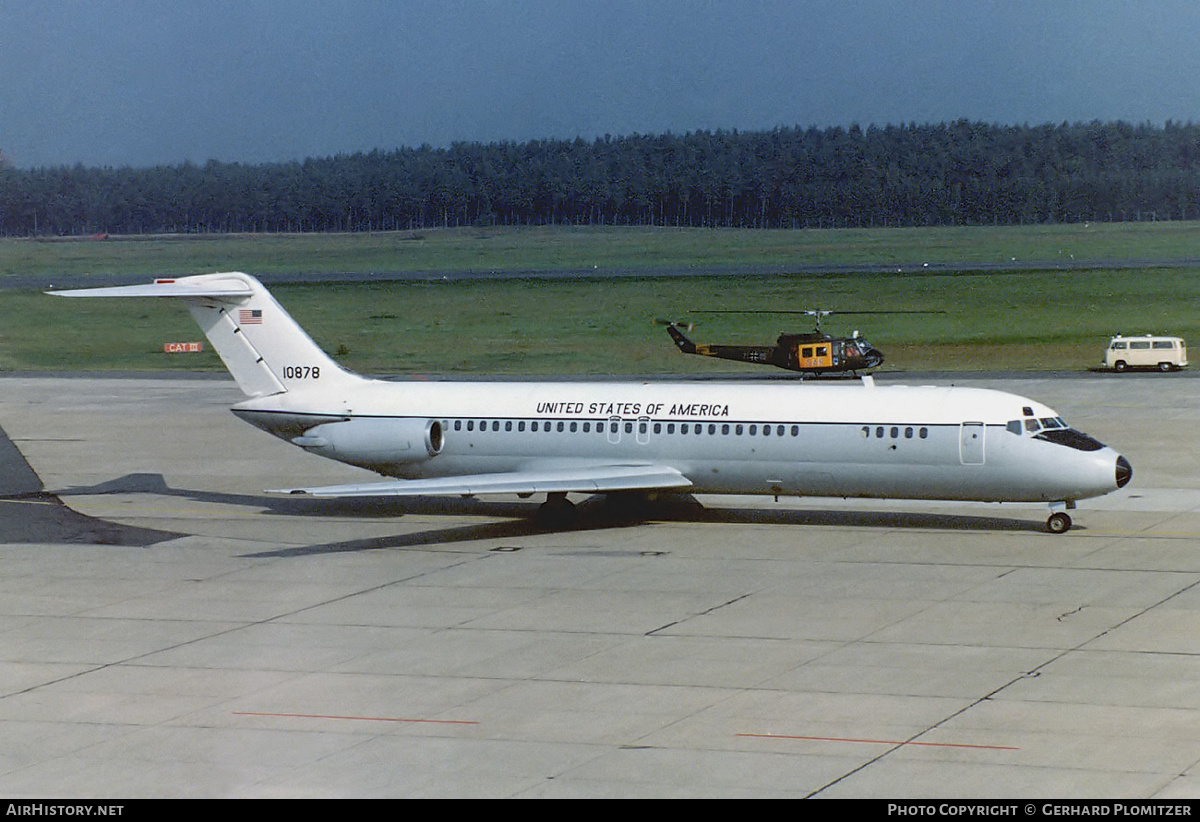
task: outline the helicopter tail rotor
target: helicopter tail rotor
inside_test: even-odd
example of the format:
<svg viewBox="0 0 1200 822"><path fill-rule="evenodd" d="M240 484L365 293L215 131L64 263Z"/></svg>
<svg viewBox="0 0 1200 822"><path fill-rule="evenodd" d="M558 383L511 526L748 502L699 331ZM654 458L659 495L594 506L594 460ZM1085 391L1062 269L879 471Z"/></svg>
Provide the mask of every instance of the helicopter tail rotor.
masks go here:
<svg viewBox="0 0 1200 822"><path fill-rule="evenodd" d="M654 323L660 325L676 328L680 328L690 332L694 331L695 325L693 322L685 321L673 321L662 318L655 318Z"/></svg>

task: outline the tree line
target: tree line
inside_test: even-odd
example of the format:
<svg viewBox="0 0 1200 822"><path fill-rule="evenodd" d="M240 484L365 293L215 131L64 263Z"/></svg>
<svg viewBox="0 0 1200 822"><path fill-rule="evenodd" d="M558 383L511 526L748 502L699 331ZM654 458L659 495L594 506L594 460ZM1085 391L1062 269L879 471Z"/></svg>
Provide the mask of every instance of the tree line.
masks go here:
<svg viewBox="0 0 1200 822"><path fill-rule="evenodd" d="M718 131L569 140L455 144L447 148L399 148L279 163L247 164L212 161L145 168L64 166L21 169L0 163L0 234L8 236L231 232L304 232L398 230L441 226L546 224L785 228L1015 224L1200 218L1200 126L1169 122L1162 126L1121 122L1004 126L962 120L945 124L816 128L782 127L760 132Z"/></svg>

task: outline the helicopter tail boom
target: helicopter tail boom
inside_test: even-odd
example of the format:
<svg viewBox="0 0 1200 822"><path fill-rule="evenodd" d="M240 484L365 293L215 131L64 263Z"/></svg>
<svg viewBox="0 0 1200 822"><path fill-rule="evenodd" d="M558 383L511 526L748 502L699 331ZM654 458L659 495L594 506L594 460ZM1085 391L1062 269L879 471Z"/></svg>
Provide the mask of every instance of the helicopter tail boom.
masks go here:
<svg viewBox="0 0 1200 822"><path fill-rule="evenodd" d="M666 327L669 334L681 352L687 354L694 354L698 353L697 346L682 333L674 323L668 323Z"/></svg>

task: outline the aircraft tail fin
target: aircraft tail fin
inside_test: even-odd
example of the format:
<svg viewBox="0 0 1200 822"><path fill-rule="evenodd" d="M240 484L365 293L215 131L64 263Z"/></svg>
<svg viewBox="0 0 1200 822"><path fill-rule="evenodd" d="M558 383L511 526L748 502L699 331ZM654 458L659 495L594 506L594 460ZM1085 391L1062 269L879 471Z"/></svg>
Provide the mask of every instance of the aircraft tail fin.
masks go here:
<svg viewBox="0 0 1200 822"><path fill-rule="evenodd" d="M340 367L320 348L256 278L240 272L230 272L155 280L152 284L46 292L55 296L76 297L154 297L178 299L185 304L244 393L252 398L312 387L328 387L340 381L364 379Z"/></svg>

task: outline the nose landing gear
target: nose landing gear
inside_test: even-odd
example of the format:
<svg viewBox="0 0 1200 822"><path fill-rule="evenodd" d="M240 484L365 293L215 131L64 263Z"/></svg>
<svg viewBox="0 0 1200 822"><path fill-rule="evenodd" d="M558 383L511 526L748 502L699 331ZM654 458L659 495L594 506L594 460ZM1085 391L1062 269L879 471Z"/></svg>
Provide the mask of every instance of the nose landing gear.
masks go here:
<svg viewBox="0 0 1200 822"><path fill-rule="evenodd" d="M1058 512L1050 515L1046 523L1047 531L1054 534L1059 534L1064 533L1070 529L1072 524L1072 520L1070 516L1064 512Z"/></svg>
<svg viewBox="0 0 1200 822"><path fill-rule="evenodd" d="M1074 501L1069 500L1064 502L1052 503L1050 507L1051 512L1046 522L1046 528L1049 533L1056 534L1061 534L1067 532L1072 526L1072 519L1066 511L1075 507Z"/></svg>

